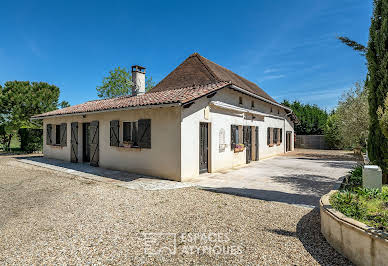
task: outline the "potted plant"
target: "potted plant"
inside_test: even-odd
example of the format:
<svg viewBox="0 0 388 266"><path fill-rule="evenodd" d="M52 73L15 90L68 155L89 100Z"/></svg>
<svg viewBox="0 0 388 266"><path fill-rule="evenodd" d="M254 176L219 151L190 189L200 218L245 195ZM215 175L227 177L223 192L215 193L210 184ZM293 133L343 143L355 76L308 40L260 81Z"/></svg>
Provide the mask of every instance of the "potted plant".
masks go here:
<svg viewBox="0 0 388 266"><path fill-rule="evenodd" d="M234 149L235 154L236 153L241 152L243 151L245 147L244 144L236 144L235 148Z"/></svg>

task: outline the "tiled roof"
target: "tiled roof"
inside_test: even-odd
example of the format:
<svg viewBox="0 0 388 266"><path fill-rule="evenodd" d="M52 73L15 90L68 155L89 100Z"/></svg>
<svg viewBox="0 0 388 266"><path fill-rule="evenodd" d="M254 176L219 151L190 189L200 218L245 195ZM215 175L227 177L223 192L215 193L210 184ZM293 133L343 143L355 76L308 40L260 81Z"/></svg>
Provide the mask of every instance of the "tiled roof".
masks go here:
<svg viewBox="0 0 388 266"><path fill-rule="evenodd" d="M154 87L150 92L164 91L188 86L214 83L222 81L229 81L235 85L250 92L276 103L276 101L254 83L219 65L203 57L197 53L191 55L174 70Z"/></svg>
<svg viewBox="0 0 388 266"><path fill-rule="evenodd" d="M33 116L32 118L39 118L62 115L82 113L109 110L119 109L138 106L145 106L163 104L179 103L182 104L206 95L212 92L231 84L230 82L217 82L212 84L188 86L183 88L170 90L166 90L154 92L150 92L145 94L131 97L132 96L126 96L109 99L91 101L81 104L72 106Z"/></svg>

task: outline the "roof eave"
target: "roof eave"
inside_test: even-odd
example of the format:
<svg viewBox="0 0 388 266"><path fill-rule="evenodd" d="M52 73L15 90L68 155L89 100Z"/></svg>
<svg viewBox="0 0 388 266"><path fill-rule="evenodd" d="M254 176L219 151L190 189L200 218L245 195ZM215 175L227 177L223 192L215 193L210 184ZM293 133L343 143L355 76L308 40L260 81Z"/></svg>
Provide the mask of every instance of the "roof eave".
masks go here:
<svg viewBox="0 0 388 266"><path fill-rule="evenodd" d="M151 104L147 105L135 106L120 108L114 108L103 110L94 111L64 114L51 115L34 117L34 116L29 119L32 120L40 120L46 118L51 118L69 116L75 116L91 114L107 112L122 111L127 110L131 110L149 108L155 108L172 107L179 106L182 104L178 102L177 103L159 104Z"/></svg>
<svg viewBox="0 0 388 266"><path fill-rule="evenodd" d="M259 99L263 101L274 105L282 108L291 112L293 110L285 106L267 99L263 97L248 91L237 86L233 84L231 84L230 87L236 90L249 95L255 98Z"/></svg>

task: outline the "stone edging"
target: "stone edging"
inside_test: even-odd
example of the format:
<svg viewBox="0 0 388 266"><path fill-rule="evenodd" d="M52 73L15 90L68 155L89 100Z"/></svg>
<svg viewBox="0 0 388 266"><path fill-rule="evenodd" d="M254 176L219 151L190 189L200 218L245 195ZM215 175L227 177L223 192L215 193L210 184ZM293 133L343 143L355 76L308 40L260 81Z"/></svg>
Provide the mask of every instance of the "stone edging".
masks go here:
<svg viewBox="0 0 388 266"><path fill-rule="evenodd" d="M377 230L351 218L347 217L332 207L329 201L331 195L338 190L333 190L323 196L320 200L321 232L329 243L338 251L354 263L358 265L385 265L388 260L388 234L380 230Z"/></svg>

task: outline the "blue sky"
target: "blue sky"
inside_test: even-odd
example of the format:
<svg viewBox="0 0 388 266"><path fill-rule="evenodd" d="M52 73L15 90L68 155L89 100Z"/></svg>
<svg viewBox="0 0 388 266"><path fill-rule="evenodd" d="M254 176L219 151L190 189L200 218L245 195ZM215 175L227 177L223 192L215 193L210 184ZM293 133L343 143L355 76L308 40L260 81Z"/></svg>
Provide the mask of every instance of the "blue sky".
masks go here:
<svg viewBox="0 0 388 266"><path fill-rule="evenodd" d="M335 106L340 95L355 82L364 79L366 74L365 59L336 40L336 36L345 35L361 43L367 43L373 1L359 0L237 1L196 1L2 1L0 27L0 83L11 80L45 81L59 86L61 90L60 99L68 101L73 105L97 98L96 89L108 71L117 66L129 67L135 63L147 67L147 72L157 83L192 53L196 52L256 83L278 101L286 99L312 103L330 109Z"/></svg>

